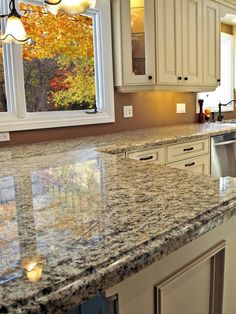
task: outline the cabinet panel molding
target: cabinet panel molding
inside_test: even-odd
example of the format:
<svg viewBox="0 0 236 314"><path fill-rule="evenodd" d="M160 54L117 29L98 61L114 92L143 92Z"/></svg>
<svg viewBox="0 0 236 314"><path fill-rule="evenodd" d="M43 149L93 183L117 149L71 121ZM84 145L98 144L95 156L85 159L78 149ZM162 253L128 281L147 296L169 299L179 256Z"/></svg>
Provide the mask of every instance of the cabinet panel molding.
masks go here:
<svg viewBox="0 0 236 314"><path fill-rule="evenodd" d="M202 45L203 41L202 10L202 0L183 0L182 5L183 5L182 12L183 21L182 22L183 44L183 74L186 85L203 85L203 49Z"/></svg>
<svg viewBox="0 0 236 314"><path fill-rule="evenodd" d="M157 84L180 84L182 77L182 46L181 23L182 16L181 7L181 0L158 0L156 8L157 24L156 35L157 33L157 74Z"/></svg>
<svg viewBox="0 0 236 314"><path fill-rule="evenodd" d="M209 139L201 139L203 140L189 141L185 142L185 143L169 145L167 147L167 163L169 163L183 160L206 154L208 154L210 149L210 144Z"/></svg>
<svg viewBox="0 0 236 314"><path fill-rule="evenodd" d="M186 159L178 162L170 163L167 165L174 168L183 169L184 169L188 171L191 171L202 174L210 174L210 154L205 154L207 155L200 156L194 157L196 158Z"/></svg>
<svg viewBox="0 0 236 314"><path fill-rule="evenodd" d="M114 0L112 3L113 36L114 66L115 64L115 86L131 86L135 85L144 86L153 86L156 84L155 71L155 48L154 13L154 0L144 0L143 16L140 15L140 19L144 18L141 24L137 15L137 24L134 28L133 33L133 37L131 28L132 24L131 8L132 0ZM140 54L144 54L143 57L145 59L142 73L136 76L133 65L134 59L138 62L140 58L137 58ZM140 26L143 22L144 33L140 34ZM137 47L138 51L135 51Z"/></svg>
<svg viewBox="0 0 236 314"><path fill-rule="evenodd" d="M205 53L204 54L204 83L208 85L212 85L214 86L219 85L220 81L220 22L220 5L214 1L210 0L205 0L204 3L204 49Z"/></svg>
<svg viewBox="0 0 236 314"><path fill-rule="evenodd" d="M225 250L225 241L222 241L216 246L178 270L160 283L155 286L155 314L200 314L222 314L223 294L224 268Z"/></svg>

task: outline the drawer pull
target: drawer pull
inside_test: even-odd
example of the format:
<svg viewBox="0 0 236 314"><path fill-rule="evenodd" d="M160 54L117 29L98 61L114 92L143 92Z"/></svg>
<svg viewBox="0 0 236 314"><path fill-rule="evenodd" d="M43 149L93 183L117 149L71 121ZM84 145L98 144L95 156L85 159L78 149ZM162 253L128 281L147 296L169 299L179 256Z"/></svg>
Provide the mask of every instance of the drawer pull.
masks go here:
<svg viewBox="0 0 236 314"><path fill-rule="evenodd" d="M195 148L193 147L189 147L191 148L185 148L183 149L184 153L186 151L191 151Z"/></svg>
<svg viewBox="0 0 236 314"><path fill-rule="evenodd" d="M185 167L190 167L195 165L195 162L190 163L186 164L185 163Z"/></svg>
<svg viewBox="0 0 236 314"><path fill-rule="evenodd" d="M153 156L150 156L146 157L142 157L141 156L140 161L145 161L150 160L154 158Z"/></svg>

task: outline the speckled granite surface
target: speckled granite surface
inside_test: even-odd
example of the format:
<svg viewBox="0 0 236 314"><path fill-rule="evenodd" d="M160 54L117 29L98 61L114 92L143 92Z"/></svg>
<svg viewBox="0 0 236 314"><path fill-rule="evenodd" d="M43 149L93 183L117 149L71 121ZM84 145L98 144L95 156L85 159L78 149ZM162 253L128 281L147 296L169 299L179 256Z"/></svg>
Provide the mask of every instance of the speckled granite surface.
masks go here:
<svg viewBox="0 0 236 314"><path fill-rule="evenodd" d="M121 158L97 151L115 152L156 145L160 143L174 142L227 132L236 131L236 125L192 125L153 129L74 140L0 149L0 313L60 313L112 286L177 249L235 215L236 211L236 179L230 178L219 179L161 166ZM40 277L39 282L29 282L30 274Z"/></svg>

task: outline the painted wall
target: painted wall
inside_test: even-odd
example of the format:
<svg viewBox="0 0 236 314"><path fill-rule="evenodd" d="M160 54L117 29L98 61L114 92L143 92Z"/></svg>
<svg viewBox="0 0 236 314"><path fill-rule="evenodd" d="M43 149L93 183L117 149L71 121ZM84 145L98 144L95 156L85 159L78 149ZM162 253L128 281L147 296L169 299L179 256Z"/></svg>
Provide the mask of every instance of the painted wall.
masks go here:
<svg viewBox="0 0 236 314"><path fill-rule="evenodd" d="M164 126L176 124L182 124L193 123L197 121L196 108L196 93L156 92L149 92L122 94L115 92L115 100L116 122L112 124L107 124L86 126L59 128L55 128L39 130L35 130L16 132L10 132L11 139L10 143L0 143L0 147L8 145L30 143L53 140L72 138L82 136L86 136L131 130L142 128L149 128L159 126ZM134 118L123 118L122 113L123 105L133 105L134 114ZM176 114L176 103L186 103L186 114ZM222 31L231 34L233 33L233 29L231 25L222 24ZM228 113L224 113L224 118L227 119L236 118L236 111Z"/></svg>
<svg viewBox="0 0 236 314"><path fill-rule="evenodd" d="M159 126L164 126L176 124L182 124L193 123L197 121L196 108L196 93L165 92L143 92L141 93L133 93L125 94L115 93L115 100L116 122L111 124L106 124L86 126L44 129L42 130L36 130L13 132L10 133L11 139L10 144L20 144L71 138L82 136L86 136L131 130L142 128L149 128ZM123 118L122 113L123 105L133 105L134 117L132 118ZM186 103L186 114L176 114L176 103ZM236 112L224 114L225 118L236 118ZM9 143L0 143L0 147L9 145Z"/></svg>

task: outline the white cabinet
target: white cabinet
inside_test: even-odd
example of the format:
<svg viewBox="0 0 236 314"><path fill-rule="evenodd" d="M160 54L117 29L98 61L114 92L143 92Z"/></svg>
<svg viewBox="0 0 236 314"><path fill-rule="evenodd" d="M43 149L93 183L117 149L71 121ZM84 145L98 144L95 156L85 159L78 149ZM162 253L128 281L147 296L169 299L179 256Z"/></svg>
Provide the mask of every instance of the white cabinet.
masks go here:
<svg viewBox="0 0 236 314"><path fill-rule="evenodd" d="M182 30L181 25L182 25L181 10L181 0L157 0L156 11L157 21L156 25L157 43L157 84L172 84L170 85L182 84L183 73L182 64Z"/></svg>
<svg viewBox="0 0 236 314"><path fill-rule="evenodd" d="M112 0L113 20L113 41L115 72L115 84L121 92L128 92L151 89L155 89L189 91L197 91L214 90L219 83L219 72L220 64L219 53L220 31L219 4L211 0L116 0Z"/></svg>
<svg viewBox="0 0 236 314"><path fill-rule="evenodd" d="M236 236L235 227L235 217L229 221L215 228L202 236L179 249L128 278L106 291L106 296L118 295L119 309L119 314L207 314L211 313L218 314L235 314L236 302L234 295L236 285L235 256L236 258L235 241Z"/></svg>
<svg viewBox="0 0 236 314"><path fill-rule="evenodd" d="M113 24L113 48L115 68L115 86L151 86L155 85L155 45L154 22L154 0L112 0Z"/></svg>
<svg viewBox="0 0 236 314"><path fill-rule="evenodd" d="M156 30L157 38L157 84L182 85L203 85L203 64L202 60L203 56L202 41L202 0L157 0L156 14L157 18L157 26Z"/></svg>
<svg viewBox="0 0 236 314"><path fill-rule="evenodd" d="M154 162L158 164L165 164L165 149L164 147L160 147L158 148L150 149L139 151L132 152L128 152L126 155L128 158L135 159L142 161L149 162Z"/></svg>
<svg viewBox="0 0 236 314"><path fill-rule="evenodd" d="M222 313L223 285L222 285L224 274L224 256L225 258L224 241L215 248L198 257L194 260L169 276L162 282L156 285L155 290L155 302L158 314L205 314L213 313L218 314Z"/></svg>
<svg viewBox="0 0 236 314"><path fill-rule="evenodd" d="M205 0L203 4L204 16L204 83L207 85L217 86L220 82L220 5L212 0Z"/></svg>
<svg viewBox="0 0 236 314"><path fill-rule="evenodd" d="M203 42L203 37L202 14L203 16L202 7L202 0L182 0L182 23L183 45L183 54L182 52L183 60L183 79L187 85L203 85L203 50L204 48L202 44Z"/></svg>
<svg viewBox="0 0 236 314"><path fill-rule="evenodd" d="M178 161L202 155L207 154L209 153L210 145L209 138L204 139L192 141L188 141L180 144L167 145L167 163L175 162Z"/></svg>
<svg viewBox="0 0 236 314"><path fill-rule="evenodd" d="M167 146L167 165L174 168L184 169L195 172L203 174L210 174L210 144L209 139L201 139L203 140L191 141L185 143L170 145Z"/></svg>
<svg viewBox="0 0 236 314"><path fill-rule="evenodd" d="M189 170L187 171L191 171L202 174L210 174L210 155L208 154L206 155L200 156L189 159L186 159L181 161L168 164L168 166L175 168Z"/></svg>
<svg viewBox="0 0 236 314"><path fill-rule="evenodd" d="M168 166L175 168L184 169L195 172L203 174L210 174L210 143L209 138L206 138L198 140L192 141L188 141L180 144L164 145L161 147L136 151L127 152L125 156L129 158L147 162L154 162L157 164L165 164Z"/></svg>

